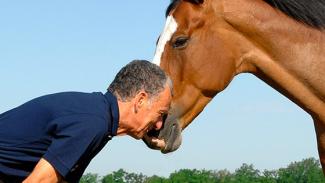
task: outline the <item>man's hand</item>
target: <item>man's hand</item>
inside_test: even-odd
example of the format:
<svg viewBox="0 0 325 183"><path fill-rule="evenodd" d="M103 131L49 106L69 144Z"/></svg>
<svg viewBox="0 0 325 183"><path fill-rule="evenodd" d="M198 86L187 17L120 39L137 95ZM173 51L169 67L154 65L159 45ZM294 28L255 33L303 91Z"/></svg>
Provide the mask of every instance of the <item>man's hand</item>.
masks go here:
<svg viewBox="0 0 325 183"><path fill-rule="evenodd" d="M54 168L49 162L42 158L37 164L32 172L23 182L24 183L57 183L62 181L62 177Z"/></svg>

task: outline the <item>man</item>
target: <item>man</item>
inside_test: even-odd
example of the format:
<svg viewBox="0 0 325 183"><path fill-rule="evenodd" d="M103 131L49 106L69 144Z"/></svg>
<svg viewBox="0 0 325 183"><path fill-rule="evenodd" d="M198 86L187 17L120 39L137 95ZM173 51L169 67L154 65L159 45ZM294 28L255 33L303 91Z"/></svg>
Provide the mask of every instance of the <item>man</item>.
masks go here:
<svg viewBox="0 0 325 183"><path fill-rule="evenodd" d="M133 61L120 70L110 85L106 94L96 93L67 92L48 95L34 99L20 106L0 115L0 182L8 183L17 182L59 182L63 181L72 182L78 182L84 171L93 157L98 153L113 136L127 134L137 139L146 138L152 143L156 143L163 149L164 141L146 135L149 130L159 130L162 126L164 117L168 112L171 100L172 84L167 75L157 66L147 61Z"/></svg>

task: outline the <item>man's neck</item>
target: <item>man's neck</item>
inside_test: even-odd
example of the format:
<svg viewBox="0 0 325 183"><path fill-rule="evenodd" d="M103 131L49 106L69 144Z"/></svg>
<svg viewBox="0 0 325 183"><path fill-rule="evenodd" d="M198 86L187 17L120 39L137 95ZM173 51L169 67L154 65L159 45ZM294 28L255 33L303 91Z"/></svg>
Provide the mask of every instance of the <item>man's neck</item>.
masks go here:
<svg viewBox="0 0 325 183"><path fill-rule="evenodd" d="M132 104L131 102L125 102L118 100L119 114L119 124L117 132L117 136L120 136L128 134L128 132L132 127L130 123L132 122L131 116Z"/></svg>

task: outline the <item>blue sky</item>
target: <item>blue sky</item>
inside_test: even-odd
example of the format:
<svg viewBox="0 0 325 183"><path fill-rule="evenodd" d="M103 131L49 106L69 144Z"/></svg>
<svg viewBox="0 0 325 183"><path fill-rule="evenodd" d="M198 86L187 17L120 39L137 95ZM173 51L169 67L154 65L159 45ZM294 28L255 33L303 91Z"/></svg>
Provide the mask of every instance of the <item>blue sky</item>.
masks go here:
<svg viewBox="0 0 325 183"><path fill-rule="evenodd" d="M156 40L163 28L165 19L164 12L170 0L142 0L106 1L100 0L90 1L64 0L50 1L0 1L0 10L0 114L35 97L51 93L66 91L77 91L88 92L99 91L104 92L120 68L133 59L152 59L154 53ZM310 157L318 158L315 134L311 117L290 101L261 81L250 74L243 74L235 78L227 89L218 95L183 133L183 143L180 149L173 153L165 155L147 148L143 143L126 136L114 138L94 159L86 171L103 175L121 168L131 172L141 172L147 175L159 175L166 176L170 173L182 168L190 168L218 170L226 168L232 171L240 167L242 163L251 163L260 169L274 169L287 166L288 163Z"/></svg>

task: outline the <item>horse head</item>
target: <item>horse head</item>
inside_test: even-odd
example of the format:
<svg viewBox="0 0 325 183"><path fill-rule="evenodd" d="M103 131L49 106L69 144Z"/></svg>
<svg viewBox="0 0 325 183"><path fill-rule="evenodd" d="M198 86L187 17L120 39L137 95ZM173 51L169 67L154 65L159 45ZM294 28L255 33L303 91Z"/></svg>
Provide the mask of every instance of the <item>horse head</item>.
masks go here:
<svg viewBox="0 0 325 183"><path fill-rule="evenodd" d="M165 28L158 41L155 56L153 62L159 65L166 71L173 81L174 93L170 113L167 118L162 129L159 133L159 138L165 140L167 146L161 151L164 153L175 151L181 144L181 132L203 109L206 105L217 93L225 88L233 77L235 72L235 64L231 61L233 60L232 51L224 40L227 33L225 30L221 35L218 29L210 24L219 24L216 20L209 17L215 11L207 5L208 1L198 0L178 0L172 2L168 8L166 14L167 18ZM220 78L217 80L211 80L211 78ZM213 61L218 59L218 63ZM154 146L148 146L154 148Z"/></svg>
<svg viewBox="0 0 325 183"><path fill-rule="evenodd" d="M159 65L166 71L173 81L174 87L174 94L170 113L166 119L165 126L159 134L160 138L167 140L167 146L162 152L168 153L175 150L181 145L181 138L180 131L187 127L203 110L206 105L210 102L215 95L226 88L235 75L244 72L249 72L255 69L249 62L243 62L249 60L249 53L255 48L253 44L240 33L234 26L233 22L240 22L234 13L225 13L226 5L230 7L234 5L231 1L197 0L174 0L167 9L166 15L167 17L164 30L158 40L156 51L153 62Z"/></svg>

